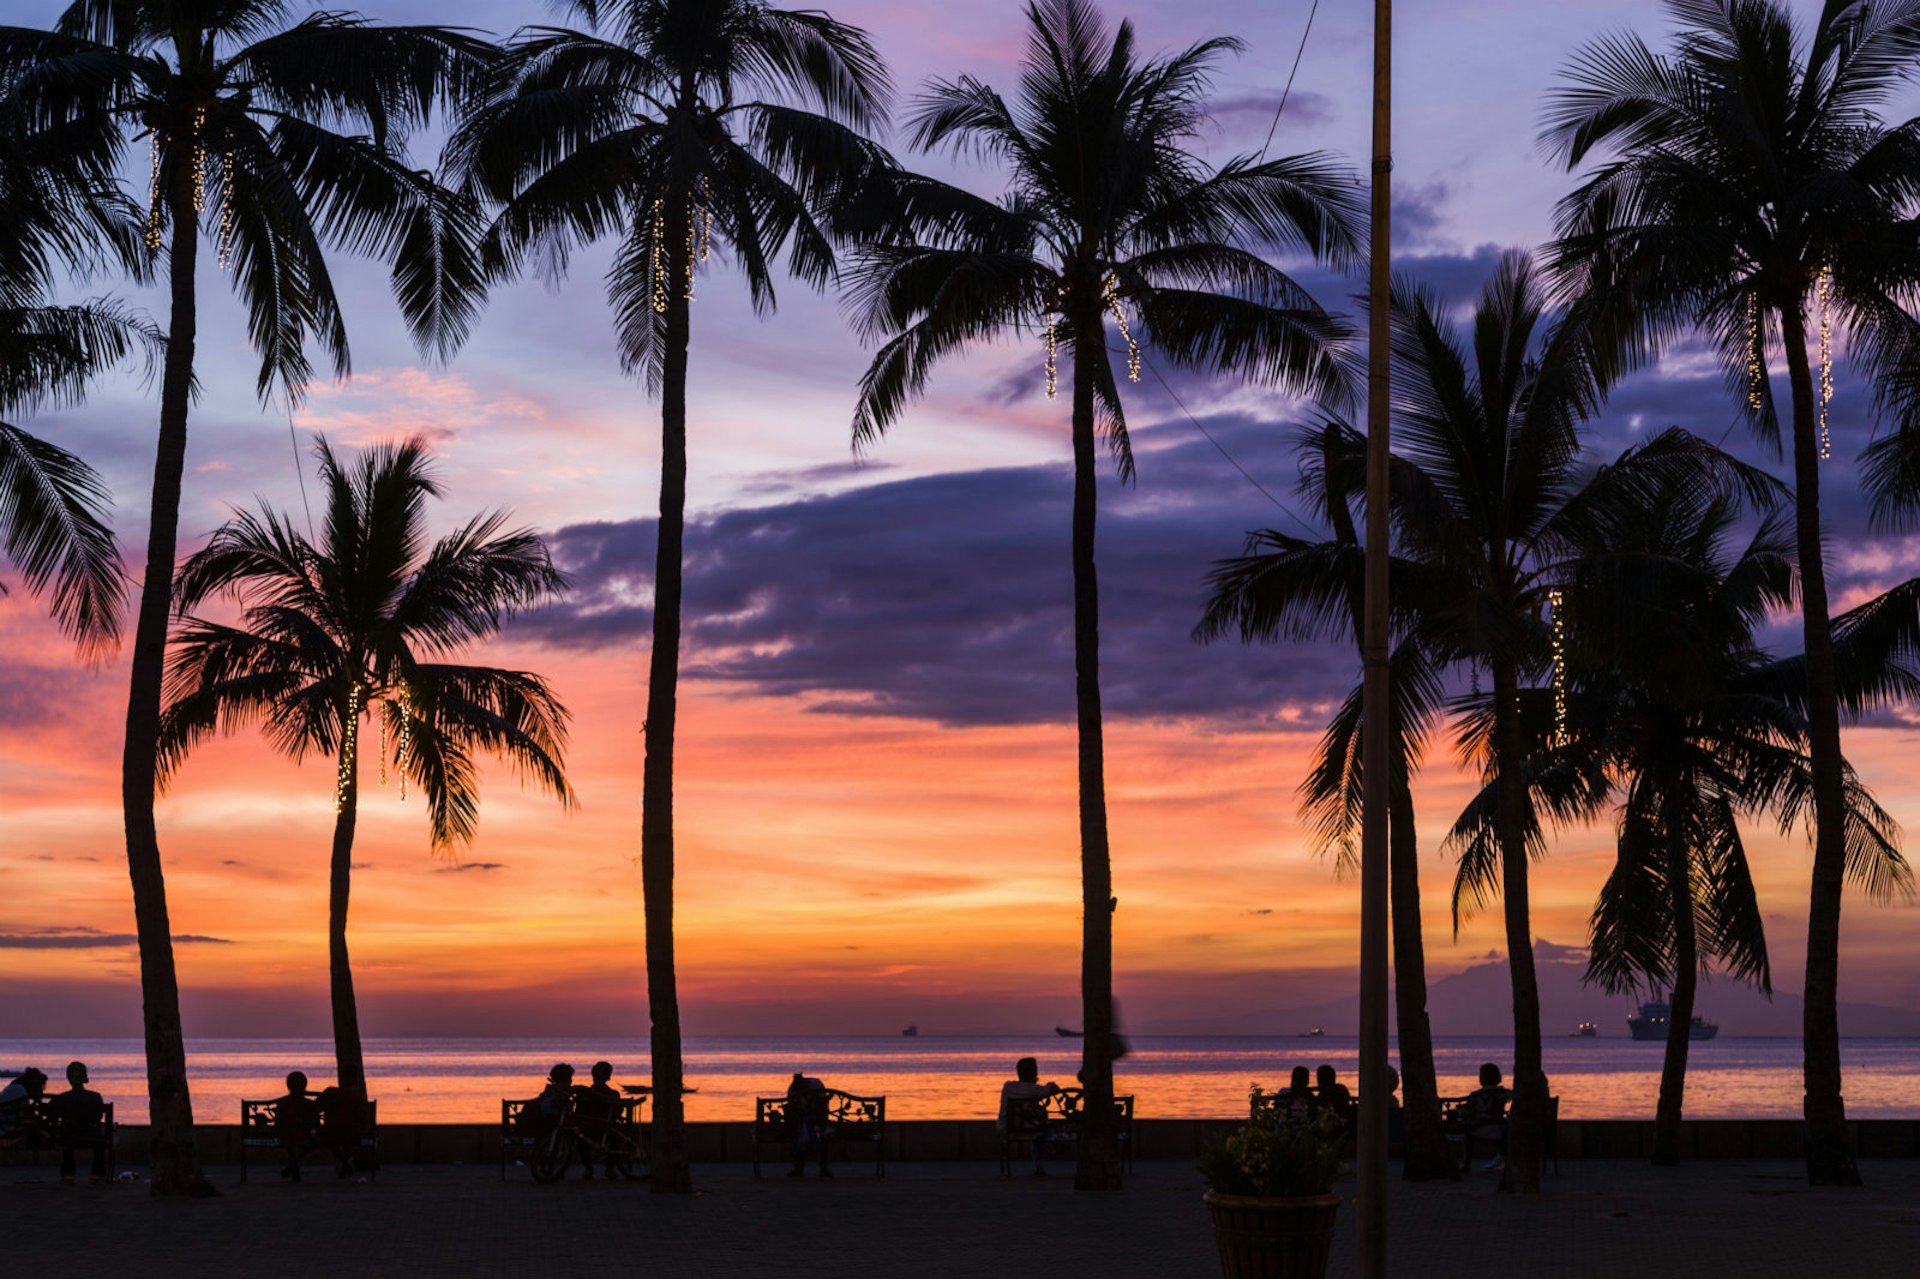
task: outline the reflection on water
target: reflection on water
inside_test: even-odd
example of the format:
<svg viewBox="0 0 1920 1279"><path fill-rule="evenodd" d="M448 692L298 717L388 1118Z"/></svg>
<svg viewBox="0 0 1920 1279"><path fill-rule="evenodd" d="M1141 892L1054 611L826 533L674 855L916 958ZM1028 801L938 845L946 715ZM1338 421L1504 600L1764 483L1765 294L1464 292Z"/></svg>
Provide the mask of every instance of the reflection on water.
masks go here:
<svg viewBox="0 0 1920 1279"><path fill-rule="evenodd" d="M904 1119L991 1117L1015 1058L1036 1055L1043 1079L1071 1085L1078 1066L1078 1044L1056 1038L910 1038L691 1039L687 1042L688 1118L698 1121L748 1119L755 1095L779 1095L796 1069L851 1093L887 1095L889 1117ZM533 1096L555 1061L568 1060L582 1072L602 1057L616 1065L615 1083L646 1082L647 1042L642 1038L518 1039L371 1039L365 1044L368 1075L384 1119L395 1122L485 1122L497 1118L499 1098ZM1358 1059L1352 1038L1141 1038L1117 1068L1117 1088L1135 1094L1141 1117L1220 1117L1242 1113L1249 1083L1283 1087L1292 1066L1330 1063L1351 1083ZM1800 1047L1797 1040L1722 1038L1691 1046L1686 1096L1688 1117L1797 1117L1801 1108ZM1547 1040L1546 1066L1564 1118L1649 1118L1657 1095L1662 1045L1603 1038ZM330 1040L196 1040L188 1046L194 1111L205 1122L234 1122L240 1099L279 1096L287 1070L304 1069L317 1087L332 1077ZM58 1085L67 1060L81 1058L123 1122L145 1121L144 1061L138 1040L0 1040L0 1068L41 1067ZM1843 1043L1848 1114L1855 1118L1914 1117L1920 1108L1920 1040L1848 1040ZM1441 1095L1468 1093L1483 1060L1510 1068L1511 1043L1500 1039L1458 1038L1435 1042Z"/></svg>

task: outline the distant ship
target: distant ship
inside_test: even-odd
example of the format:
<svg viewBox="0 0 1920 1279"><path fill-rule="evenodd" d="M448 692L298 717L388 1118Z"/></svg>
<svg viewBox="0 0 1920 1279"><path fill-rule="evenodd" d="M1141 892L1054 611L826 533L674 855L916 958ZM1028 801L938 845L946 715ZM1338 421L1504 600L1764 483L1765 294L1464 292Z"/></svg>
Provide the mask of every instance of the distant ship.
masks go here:
<svg viewBox="0 0 1920 1279"><path fill-rule="evenodd" d="M1065 1038L1083 1038L1083 1032L1078 1030L1074 1030L1056 1025L1055 1032L1058 1036Z"/></svg>
<svg viewBox="0 0 1920 1279"><path fill-rule="evenodd" d="M1643 1003L1637 1016L1631 1016L1627 1019L1632 1038L1636 1041L1666 1041L1671 1008L1667 1002L1655 1000ZM1696 1015L1690 1021L1689 1040L1702 1041L1713 1039L1718 1033L1718 1025Z"/></svg>
<svg viewBox="0 0 1920 1279"><path fill-rule="evenodd" d="M1575 1032L1571 1032L1571 1037L1593 1038L1598 1036L1598 1029L1595 1023L1588 1021L1580 1022Z"/></svg>
<svg viewBox="0 0 1920 1279"><path fill-rule="evenodd" d="M1324 1037L1325 1032L1322 1027L1316 1026L1305 1032L1299 1032L1298 1037Z"/></svg>
<svg viewBox="0 0 1920 1279"><path fill-rule="evenodd" d="M910 1024L902 1030L901 1035L904 1037L917 1037L920 1033L916 1024Z"/></svg>

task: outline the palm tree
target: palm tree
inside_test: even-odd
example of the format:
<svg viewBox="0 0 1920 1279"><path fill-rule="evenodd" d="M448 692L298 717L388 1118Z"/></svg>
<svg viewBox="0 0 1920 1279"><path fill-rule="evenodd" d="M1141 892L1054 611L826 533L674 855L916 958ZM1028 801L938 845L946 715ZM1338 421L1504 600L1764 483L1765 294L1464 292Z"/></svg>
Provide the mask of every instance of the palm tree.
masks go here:
<svg viewBox="0 0 1920 1279"><path fill-rule="evenodd" d="M935 361L975 340L1045 329L1051 395L1056 351L1069 359L1073 470L1072 554L1083 926L1084 1081L1089 1098L1075 1184L1086 1190L1118 1187L1121 1173L1112 1130L1112 895L1104 785L1095 535L1096 444L1102 432L1122 478L1134 474L1120 388L1105 342L1109 316L1119 328L1135 378L1140 350L1150 346L1180 368L1239 372L1338 404L1349 395L1348 378L1335 350L1344 328L1256 250L1276 244L1345 265L1357 256L1358 187L1330 158L1232 159L1211 173L1185 147L1203 123L1210 65L1239 42L1214 38L1167 57L1141 61L1130 23L1111 31L1087 0L1035 0L1019 99L1012 105L970 75L928 85L910 119L915 147L992 156L1011 169L1009 193L999 204L927 179L902 177L890 192L893 216L857 268L855 302L862 331L886 338L862 380L852 431L857 447L879 438L925 385Z"/></svg>
<svg viewBox="0 0 1920 1279"><path fill-rule="evenodd" d="M543 679L531 673L438 660L495 633L516 611L556 596L566 586L539 538L529 531L505 531L505 513L483 515L426 548L425 498L441 496L421 441L375 447L344 468L323 439L316 447L326 504L324 534L316 547L271 509L238 515L183 564L176 584L182 623L175 633L159 745L163 788L198 741L258 722L272 746L298 761L310 753L334 759L336 812L330 875L329 926L331 997L339 1087L364 1101L367 1089L346 935L353 844L359 793L360 724L369 717L379 724L379 778L395 767L402 797L411 778L425 801L433 846L450 851L472 842L478 817L477 751L497 753L569 807L574 801L562 764L568 714ZM187 614L216 595L238 600L245 609L238 624L215 623Z"/></svg>
<svg viewBox="0 0 1920 1279"><path fill-rule="evenodd" d="M784 249L792 273L817 288L835 273L833 211L885 155L858 132L882 124L889 81L865 33L818 12L777 9L754 0L563 0L562 7L606 35L537 27L521 32L449 146L451 162L502 208L483 245L492 278L504 278L536 255L549 270L562 267L571 249L609 235L619 240L607 282L624 363L661 393L662 464L642 793L642 871L655 1110L652 1191L691 1191L684 1130L683 1071L673 932L674 818L672 789L681 621L687 458L687 367L695 276L712 251L731 252L760 313L775 306L772 263Z"/></svg>
<svg viewBox="0 0 1920 1279"><path fill-rule="evenodd" d="M1605 37L1578 54L1547 114L1544 138L1572 170L1600 153L1611 153L1559 207L1553 262L1566 293L1592 314L1605 380L1643 362L1696 328L1713 345L1758 434L1777 441L1779 424L1767 374L1768 338L1777 335L1789 374L1796 544L1815 799L1815 849L1810 899L1804 1023L1808 1177L1815 1184L1859 1184L1845 1123L1837 1024L1839 927L1846 854L1840 708L1820 523L1820 459L1825 455L1830 377L1823 363L1818 387L1808 352L1813 311L1824 356L1833 322L1851 334L1851 357L1884 402L1899 402L1905 381L1891 376L1920 337L1908 307L1920 280L1911 222L1920 205L1912 175L1920 161L1920 119L1888 127L1876 111L1920 63L1920 5L1913 0L1827 0L1804 41L1782 0L1668 0L1681 29L1670 52L1658 54L1632 33Z"/></svg>
<svg viewBox="0 0 1920 1279"><path fill-rule="evenodd" d="M489 46L442 27L380 27L352 14L321 12L290 22L287 0L75 0L50 31L0 27L0 79L31 129L75 136L117 161L129 135L146 138L152 161L145 241L152 254L164 250L170 299L146 559L134 640L122 770L122 799L141 966L156 1195L205 1189L197 1167L164 880L154 817L159 723L197 333L196 271L203 230L247 309L263 398L278 384L292 400L312 373L305 342L317 337L339 376L348 372L348 344L323 242L391 260L397 299L417 337L439 350L449 349L471 317L474 275L461 238L473 229L464 205L410 166L404 150L408 132L425 121L435 100L476 74Z"/></svg>
<svg viewBox="0 0 1920 1279"><path fill-rule="evenodd" d="M1541 1065L1540 1013L1529 920L1528 860L1541 846L1531 799L1529 730L1524 682L1546 671L1551 650L1542 616L1586 530L1614 510L1644 504L1661 485L1762 500L1765 480L1678 428L1663 432L1589 476L1582 469L1577 428L1598 404L1594 368L1582 331L1568 324L1546 329L1546 293L1529 256L1512 252L1502 262L1477 301L1469 341L1461 340L1431 292L1405 288L1395 307L1394 346L1398 452L1394 462L1395 517L1400 551L1428 574L1427 589L1444 602L1421 627L1437 656L1487 673L1492 687L1483 715L1468 720L1462 744L1482 764L1487 809L1462 815L1447 844L1462 855L1455 900L1502 898L1515 1017L1515 1099L1503 1190L1536 1193L1546 1090Z"/></svg>
<svg viewBox="0 0 1920 1279"><path fill-rule="evenodd" d="M104 250L129 247L127 203L116 195L100 152L26 132L14 104L0 95L0 206L8 213L9 231L0 241L0 544L31 592L49 594L50 609L63 631L91 656L116 642L125 587L112 532L105 521L110 499L99 476L78 457L25 431L4 417L79 402L91 378L155 336L115 303L100 301L81 306L50 306L45 303L61 266L90 268Z"/></svg>
<svg viewBox="0 0 1920 1279"><path fill-rule="evenodd" d="M1755 676L1771 663L1752 635L1770 610L1791 601L1791 541L1771 514L1736 554L1730 538L1737 513L1725 501L1697 505L1679 491L1604 530L1595 530L1564 597L1563 627L1578 640L1568 654L1572 683L1591 671L1595 688L1572 702L1596 722L1577 726L1572 738L1623 794L1616 819L1617 859L1592 912L1587 980L1612 993L1668 989L1671 1008L1651 1158L1656 1165L1676 1165L1697 980L1709 960L1770 994L1770 968L1762 917L1737 818L1779 806L1780 792L1805 772L1797 719L1787 705L1755 688Z"/></svg>
<svg viewBox="0 0 1920 1279"><path fill-rule="evenodd" d="M1271 529L1249 534L1245 555L1217 562L1208 579L1210 593L1195 637L1205 642L1236 631L1244 642L1345 636L1358 647L1362 631L1364 553L1351 507L1364 463L1365 439L1347 423L1331 420L1299 436L1300 491L1333 530L1333 538L1316 542ZM1390 866L1393 966L1407 1137L1405 1175L1410 1181L1451 1178L1455 1169L1441 1121L1426 990L1420 909L1418 839L1410 781L1440 708L1443 692L1439 673L1416 635L1403 635L1390 655ZM1356 684L1327 727L1307 777L1300 785L1301 809L1322 849L1335 851L1343 867L1354 864L1363 802L1362 689ZM1402 559L1391 564L1395 608L1417 619L1421 574Z"/></svg>
<svg viewBox="0 0 1920 1279"><path fill-rule="evenodd" d="M62 630L88 654L101 654L117 641L125 584L113 533L105 518L111 500L99 475L80 458L0 418L0 545L31 592L48 594L50 609ZM125 358L145 333L138 323L112 303L65 307L0 305L0 414L78 401L92 376Z"/></svg>

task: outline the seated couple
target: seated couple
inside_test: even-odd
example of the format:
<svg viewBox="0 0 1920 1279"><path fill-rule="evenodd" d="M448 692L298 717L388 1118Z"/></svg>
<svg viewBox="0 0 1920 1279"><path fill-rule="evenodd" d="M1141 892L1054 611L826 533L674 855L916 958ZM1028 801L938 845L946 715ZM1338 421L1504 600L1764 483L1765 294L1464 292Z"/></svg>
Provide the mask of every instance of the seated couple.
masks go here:
<svg viewBox="0 0 1920 1279"><path fill-rule="evenodd" d="M363 1132L365 1111L363 1098L357 1104L349 1092L333 1085L317 1092L309 1091L307 1075L295 1069L286 1076L287 1093L272 1102L274 1135L288 1160L279 1173L283 1179L302 1181L301 1162L323 1144L334 1158L337 1176L344 1179L353 1173L356 1154Z"/></svg>
<svg viewBox="0 0 1920 1279"><path fill-rule="evenodd" d="M97 1184L107 1180L107 1150L109 1138L102 1123L106 1105L100 1094L86 1087L89 1080L87 1066L75 1060L66 1067L69 1090L46 1098L47 1075L31 1066L0 1092L0 1144L37 1148L57 1141L61 1150L60 1180L67 1185L75 1181L77 1148L84 1145L91 1150L90 1181ZM37 1113L33 1105L44 1098L45 1104Z"/></svg>

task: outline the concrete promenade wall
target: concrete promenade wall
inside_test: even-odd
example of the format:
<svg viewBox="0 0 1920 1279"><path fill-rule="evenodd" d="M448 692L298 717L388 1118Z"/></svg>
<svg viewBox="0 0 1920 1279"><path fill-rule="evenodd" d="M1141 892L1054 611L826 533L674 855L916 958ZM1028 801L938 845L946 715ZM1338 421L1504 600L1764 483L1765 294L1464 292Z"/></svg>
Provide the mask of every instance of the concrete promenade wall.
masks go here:
<svg viewBox="0 0 1920 1279"><path fill-rule="evenodd" d="M501 1156L498 1124L441 1124L385 1123L378 1134L382 1163L497 1164ZM1800 1158L1804 1152L1803 1125L1797 1120L1709 1120L1684 1122L1682 1156L1694 1159ZM887 1128L888 1161L997 1161L998 1143L991 1119L894 1121ZM1557 1129L1561 1158L1635 1159L1650 1155L1653 1127L1652 1121L1561 1119ZM1208 1142L1233 1130L1238 1120L1145 1119L1136 1121L1137 1156L1152 1159L1191 1159ZM689 1124L690 1152L695 1163L747 1163L753 1159L751 1124L743 1122ZM1920 1157L1920 1119L1851 1121L1856 1153L1866 1157ZM240 1162L237 1124L202 1124L197 1133L202 1160L211 1166ZM118 1128L117 1153L122 1166L147 1163L148 1127L130 1124ZM273 1150L254 1150L248 1160L272 1166L279 1158ZM786 1156L783 1150L767 1147L761 1157L776 1165ZM22 1151L0 1153L0 1163L25 1162ZM842 1158L850 1170L858 1168L862 1155L851 1150Z"/></svg>

